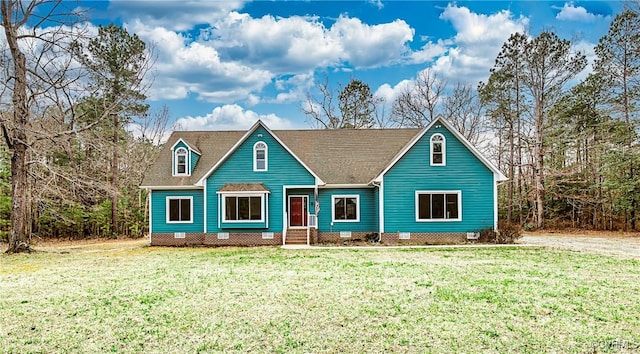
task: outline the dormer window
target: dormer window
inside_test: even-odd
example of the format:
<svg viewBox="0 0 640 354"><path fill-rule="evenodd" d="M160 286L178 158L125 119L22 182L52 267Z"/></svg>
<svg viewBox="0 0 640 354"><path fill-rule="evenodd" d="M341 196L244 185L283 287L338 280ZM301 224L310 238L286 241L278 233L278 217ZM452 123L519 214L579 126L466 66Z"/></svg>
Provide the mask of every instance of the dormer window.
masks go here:
<svg viewBox="0 0 640 354"><path fill-rule="evenodd" d="M446 142L444 136L440 134L434 134L430 140L430 150L431 160L430 164L433 166L442 166L446 165Z"/></svg>
<svg viewBox="0 0 640 354"><path fill-rule="evenodd" d="M188 166L188 153L187 149L180 147L182 148L178 148L175 152L175 175L188 175L189 173Z"/></svg>
<svg viewBox="0 0 640 354"><path fill-rule="evenodd" d="M267 171L268 167L268 156L267 151L268 151L266 143L259 141L254 146L253 162L254 160L253 169L255 171Z"/></svg>

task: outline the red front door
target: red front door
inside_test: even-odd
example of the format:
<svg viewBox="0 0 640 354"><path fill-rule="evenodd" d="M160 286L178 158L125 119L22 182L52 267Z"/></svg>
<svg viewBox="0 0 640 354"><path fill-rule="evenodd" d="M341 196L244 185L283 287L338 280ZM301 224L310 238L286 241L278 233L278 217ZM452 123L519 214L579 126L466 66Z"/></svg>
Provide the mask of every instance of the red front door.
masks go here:
<svg viewBox="0 0 640 354"><path fill-rule="evenodd" d="M289 227L299 227L306 226L306 205L305 201L306 197L299 196L301 197L289 197Z"/></svg>

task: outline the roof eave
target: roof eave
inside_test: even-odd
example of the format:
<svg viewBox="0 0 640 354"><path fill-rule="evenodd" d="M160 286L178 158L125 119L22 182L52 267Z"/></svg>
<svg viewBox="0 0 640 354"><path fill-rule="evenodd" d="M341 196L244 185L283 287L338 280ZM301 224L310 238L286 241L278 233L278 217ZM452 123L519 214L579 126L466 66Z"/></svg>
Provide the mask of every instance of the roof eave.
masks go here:
<svg viewBox="0 0 640 354"><path fill-rule="evenodd" d="M237 150L239 146L243 143L255 132L257 128L261 126L282 146L314 177L317 185L325 185L324 181L300 159L279 137L260 120L258 120L227 152L223 157L216 162L213 167L202 176L195 184L197 186L203 187L207 178L227 159Z"/></svg>
<svg viewBox="0 0 640 354"><path fill-rule="evenodd" d="M440 116L438 116L412 139L407 144L400 152L383 170L380 174L370 181L370 183L381 183L385 174L414 146L435 123L439 122L445 126L449 131L471 151L473 155L477 157L490 171L496 175L496 181L504 181L509 179L506 176L477 150L462 134L445 119Z"/></svg>
<svg viewBox="0 0 640 354"><path fill-rule="evenodd" d="M184 139L185 138L180 137L171 147L171 150L174 150L177 145L181 142L187 146L191 152L193 152L201 156L201 152L195 147Z"/></svg>
<svg viewBox="0 0 640 354"><path fill-rule="evenodd" d="M162 190L179 190L184 189L182 190L195 189L202 189L202 187L201 186L193 185L142 185L138 187L141 189Z"/></svg>

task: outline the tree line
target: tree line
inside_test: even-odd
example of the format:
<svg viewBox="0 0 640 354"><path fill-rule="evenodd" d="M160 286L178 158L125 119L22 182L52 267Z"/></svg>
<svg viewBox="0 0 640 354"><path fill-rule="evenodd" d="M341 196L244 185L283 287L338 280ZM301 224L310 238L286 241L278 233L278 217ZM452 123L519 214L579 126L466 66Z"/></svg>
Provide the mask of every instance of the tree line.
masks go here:
<svg viewBox="0 0 640 354"><path fill-rule="evenodd" d="M334 93L325 81L318 88L320 99L309 96L301 107L311 125L321 128L424 127L437 116L444 116L471 142L489 154L510 180L499 185L499 212L501 221L528 229L557 228L584 228L604 230L637 230L637 209L640 204L640 141L638 122L640 87L640 29L639 12L628 3L613 20L607 33L599 41L595 49L596 59L590 68L585 54L577 51L569 40L559 38L553 31L544 31L535 37L525 32L512 34L501 48L487 81L474 86L462 82L448 83L430 69L421 71L412 84L405 87L393 102L389 103L374 95L366 84L355 78ZM591 68L589 76L581 80L577 76Z"/></svg>
<svg viewBox="0 0 640 354"><path fill-rule="evenodd" d="M32 237L69 237L74 238L124 235L143 236L146 226L146 195L138 187L148 164L158 149L158 142L168 122L168 111L149 112L145 94L151 81L149 75L153 62L152 50L139 38L116 25L100 26L94 34L85 24L83 15L72 2L43 0L37 1L1 0L0 11L6 44L1 53L2 71L0 75L0 125L3 141L0 151L0 219L1 236L9 243L8 252L29 251Z"/></svg>
<svg viewBox="0 0 640 354"><path fill-rule="evenodd" d="M392 103L375 96L367 84L355 78L334 93L327 80L318 85L318 95L308 95L301 108L311 126L326 129L357 129L387 127L426 127L437 115L447 118L471 142L489 154L510 180L499 186L500 218L524 228L571 227L612 230L636 230L640 192L640 145L638 123L640 84L640 24L637 10L627 7L613 19L608 33L601 38L595 49L596 58L586 79L577 78L590 65L584 53L577 52L571 42L547 30L535 36L514 32L501 48L487 81L476 86L461 82L448 83L430 68L420 72L411 86L407 84ZM9 243L9 252L28 251L31 237L66 237L143 236L147 230L147 195L138 187L149 164L157 152L169 120L168 109L150 113L145 94L152 82L153 50L138 37L115 25L100 26L95 33L83 25L84 15L64 1L38 1L0 0L1 23L6 40L0 59L2 66L0 85L0 129L3 137L0 149L0 237ZM39 26L45 21L56 26Z"/></svg>

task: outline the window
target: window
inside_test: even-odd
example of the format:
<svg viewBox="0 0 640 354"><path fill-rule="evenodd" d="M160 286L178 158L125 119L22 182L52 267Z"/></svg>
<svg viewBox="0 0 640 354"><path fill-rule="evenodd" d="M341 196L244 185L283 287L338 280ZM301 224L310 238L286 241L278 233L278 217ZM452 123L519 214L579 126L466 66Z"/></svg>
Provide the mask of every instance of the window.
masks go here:
<svg viewBox="0 0 640 354"><path fill-rule="evenodd" d="M193 218L192 201L192 197L167 197L167 223L192 223Z"/></svg>
<svg viewBox="0 0 640 354"><path fill-rule="evenodd" d="M255 196L228 196L224 196L224 221L257 221L261 222L264 221L263 214L263 195Z"/></svg>
<svg viewBox="0 0 640 354"><path fill-rule="evenodd" d="M268 166L267 145L263 142L257 142L254 146L254 171L267 171Z"/></svg>
<svg viewBox="0 0 640 354"><path fill-rule="evenodd" d="M184 148L178 148L175 152L175 160L174 158L175 164L175 175L188 175L189 173L187 167L188 155L188 151Z"/></svg>
<svg viewBox="0 0 640 354"><path fill-rule="evenodd" d="M338 222L359 222L359 195L346 195L344 196L332 196L332 202L333 206L332 213L332 220Z"/></svg>
<svg viewBox="0 0 640 354"><path fill-rule="evenodd" d="M444 192L416 192L416 221L461 221L461 191L446 191Z"/></svg>
<svg viewBox="0 0 640 354"><path fill-rule="evenodd" d="M431 138L430 142L431 162L431 166L444 166L446 163L446 142L444 136L440 134L434 134Z"/></svg>

